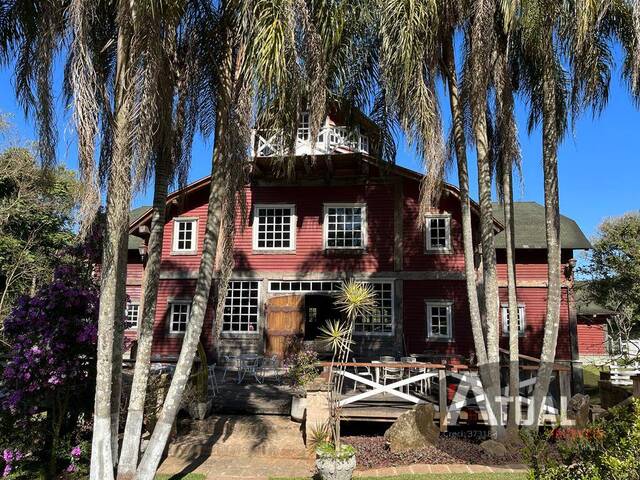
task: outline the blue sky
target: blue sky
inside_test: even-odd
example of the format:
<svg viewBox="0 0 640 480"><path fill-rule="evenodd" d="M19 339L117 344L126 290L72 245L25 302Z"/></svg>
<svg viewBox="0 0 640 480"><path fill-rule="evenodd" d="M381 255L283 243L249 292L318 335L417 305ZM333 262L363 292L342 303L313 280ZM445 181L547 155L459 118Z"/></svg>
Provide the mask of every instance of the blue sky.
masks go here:
<svg viewBox="0 0 640 480"><path fill-rule="evenodd" d="M593 119L590 112L585 113L576 124L559 149L559 164L561 212L577 221L587 236L592 236L603 218L620 215L628 211L640 209L640 111L634 107L624 86L615 78L612 83L609 104L600 117ZM541 159L541 138L539 130L530 135L525 131L526 121L526 107L520 100L517 105L517 117L520 130L519 134L523 156L523 174L522 187L515 190L516 199L543 202L543 185ZM11 71L5 69L0 72L0 112L13 114L12 121L20 138L26 140L36 140L36 135L33 122L25 117L15 98ZM77 158L73 127L68 110L63 106L60 98L58 107L59 129L60 140L58 150L58 161L76 170ZM201 178L210 172L212 143L198 138L194 147L190 180ZM422 170L420 162L411 147L400 141L397 163L416 170ZM149 191L138 193L134 200L134 206L149 204L153 192ZM470 157L472 193L476 197L477 188L473 153ZM456 184L457 174L453 168L447 175L450 182ZM57 84L61 74L59 68L55 75Z"/></svg>

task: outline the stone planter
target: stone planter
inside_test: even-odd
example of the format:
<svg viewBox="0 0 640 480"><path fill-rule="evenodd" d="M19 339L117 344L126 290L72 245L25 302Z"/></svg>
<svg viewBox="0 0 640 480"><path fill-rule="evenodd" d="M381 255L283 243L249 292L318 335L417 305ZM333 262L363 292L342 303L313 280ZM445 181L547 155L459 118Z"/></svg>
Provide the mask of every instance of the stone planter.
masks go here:
<svg viewBox="0 0 640 480"><path fill-rule="evenodd" d="M205 402L194 402L190 404L187 409L190 416L195 420L204 420L209 412L212 406L212 400L210 399Z"/></svg>
<svg viewBox="0 0 640 480"><path fill-rule="evenodd" d="M291 402L291 418L293 421L300 422L304 421L307 405L307 397L293 395Z"/></svg>
<svg viewBox="0 0 640 480"><path fill-rule="evenodd" d="M345 459L340 459L327 455L317 455L316 462L316 467L319 475L322 480L351 480L356 466L355 454Z"/></svg>

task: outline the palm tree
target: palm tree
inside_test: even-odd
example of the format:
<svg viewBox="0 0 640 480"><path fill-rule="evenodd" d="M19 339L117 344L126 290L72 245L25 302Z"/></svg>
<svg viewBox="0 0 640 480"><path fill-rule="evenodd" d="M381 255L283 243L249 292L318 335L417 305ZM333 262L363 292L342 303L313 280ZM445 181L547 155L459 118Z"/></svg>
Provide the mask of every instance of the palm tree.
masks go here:
<svg viewBox="0 0 640 480"><path fill-rule="evenodd" d="M465 129L464 108L459 89L454 48L454 38L456 30L460 25L464 12L455 11L451 2L443 2L441 31L442 51L442 62L443 77L446 79L452 123L451 135L457 162L458 179L462 224L463 247L465 266L465 276L470 316L470 321L473 333L475 350L478 364L483 365L487 363L487 355L478 296L473 240L473 232L470 199L468 165L466 153L467 143Z"/></svg>
<svg viewBox="0 0 640 480"><path fill-rule="evenodd" d="M495 49L495 24L496 2L489 0L478 0L471 3L470 20L467 34L470 44L465 62L465 81L475 143L478 169L478 182L480 213L480 242L482 254L482 264L487 354L487 366L480 366L488 401L486 403L489 415L496 419L493 434L501 438L502 432L501 423L499 334L499 304L492 203L492 183L490 150L487 113L487 102L490 80L490 67Z"/></svg>
<svg viewBox="0 0 640 480"><path fill-rule="evenodd" d="M142 429L144 408L149 373L158 288L160 277L160 264L166 209L166 202L169 183L176 170L184 171L190 160L190 148L197 123L203 116L198 107L203 99L212 96L203 85L208 85L208 68L203 62L215 65L216 49L212 47L204 56L199 44L213 44L217 27L217 15L206 3L191 2L186 7L181 18L166 15L163 19L164 28L158 29L158 44L162 53L161 64L156 77L159 111L159 128L156 136L153 156L155 165L154 196L142 299L142 313L139 328L138 346L124 435L118 466L118 478L132 478L136 472ZM180 22L180 28L176 28L176 22Z"/></svg>
<svg viewBox="0 0 640 480"><path fill-rule="evenodd" d="M493 74L493 81L495 92L495 137L493 146L498 192L503 204L504 216L507 271L509 330L509 390L510 400L508 414L508 428L510 433L517 436L520 414L519 389L519 322L515 259L515 233L513 195L513 164L519 168L521 159L514 110L514 84L516 80L513 73L511 55L515 51L511 45L511 33L508 28L497 21L495 66Z"/></svg>
<svg viewBox="0 0 640 480"><path fill-rule="evenodd" d="M524 91L529 96L531 107L529 129L540 121L542 122L545 211L545 228L547 247L548 277L548 294L545 324L538 381L534 387L533 410L534 427L542 414L542 403L548 392L558 337L561 294L561 269L560 226L557 148L566 130L567 111L566 107L567 89L566 73L563 67L559 42L565 32L561 29L569 17L568 2L542 1L521 1L517 2L504 2L504 22L508 25L517 25Z"/></svg>
<svg viewBox="0 0 640 480"><path fill-rule="evenodd" d="M238 193L245 183L244 173L248 157L253 101L257 97L258 118L256 124L281 127L292 146L300 106L305 90L297 87L307 84L324 86L323 73L321 66L323 55L317 54L318 43L314 27L305 4L300 2L272 2L264 0L251 5L237 1L223 2L221 16L223 25L221 43L225 52L220 64L217 80L217 112L211 186L201 262L189 320L175 372L161 412L135 477L144 480L153 478L177 413L199 341L212 283L218 243L222 242L227 258L221 260L223 267L219 277L219 306L224 302L225 286L233 265L230 254ZM295 66L302 55L297 49L297 27L307 36L306 68L300 72ZM311 118L324 117L324 108L317 107L310 114ZM222 322L222 315L217 314L218 325Z"/></svg>

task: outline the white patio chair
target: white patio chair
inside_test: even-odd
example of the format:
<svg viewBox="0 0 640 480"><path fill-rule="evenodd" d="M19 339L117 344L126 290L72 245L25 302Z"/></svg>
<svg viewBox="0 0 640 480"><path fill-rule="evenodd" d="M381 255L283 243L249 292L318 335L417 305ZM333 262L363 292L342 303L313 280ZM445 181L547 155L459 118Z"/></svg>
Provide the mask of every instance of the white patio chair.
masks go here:
<svg viewBox="0 0 640 480"><path fill-rule="evenodd" d="M256 355L247 355L240 357L240 368L239 373L238 384L242 383L246 375L249 374L253 376L258 383L263 383L259 377L259 368L261 364L262 358Z"/></svg>
<svg viewBox="0 0 640 480"><path fill-rule="evenodd" d="M355 375L362 377L369 377L373 382L374 380L374 376L369 366L357 367L358 366L354 367L354 371ZM353 391L355 391L358 383L360 383L356 380L354 380ZM355 357L352 359L353 363L358 363L357 359Z"/></svg>
<svg viewBox="0 0 640 480"><path fill-rule="evenodd" d="M381 356L379 360L383 363L382 368L382 379L383 385L387 385L387 380L397 381L402 380L403 376L403 369L398 367L390 367L383 365L386 363L396 362L396 358L389 356Z"/></svg>
<svg viewBox="0 0 640 480"><path fill-rule="evenodd" d="M215 369L216 365L215 362L214 364L208 365L207 369L208 371L208 389L213 392L214 397L218 392L218 388Z"/></svg>
<svg viewBox="0 0 640 480"><path fill-rule="evenodd" d="M223 359L224 357L225 364L222 379L223 384L228 370L235 368L238 368L239 361L238 357L231 355L224 355ZM239 375L239 371L238 369L238 373Z"/></svg>
<svg viewBox="0 0 640 480"><path fill-rule="evenodd" d="M268 373L272 373L276 381L280 381L281 376L280 363L279 357L276 355L272 355L272 356L264 358L258 368L258 373L264 382Z"/></svg>
<svg viewBox="0 0 640 480"><path fill-rule="evenodd" d="M426 368L422 367L417 367L415 368L410 368L407 372L407 376L413 376L421 374L426 372ZM417 363L417 359L411 356L409 357L401 357L401 362L406 363ZM416 386L416 390L420 390L420 393L424 393L425 388L424 384L426 380L421 380ZM406 392L409 393L410 383L406 387Z"/></svg>

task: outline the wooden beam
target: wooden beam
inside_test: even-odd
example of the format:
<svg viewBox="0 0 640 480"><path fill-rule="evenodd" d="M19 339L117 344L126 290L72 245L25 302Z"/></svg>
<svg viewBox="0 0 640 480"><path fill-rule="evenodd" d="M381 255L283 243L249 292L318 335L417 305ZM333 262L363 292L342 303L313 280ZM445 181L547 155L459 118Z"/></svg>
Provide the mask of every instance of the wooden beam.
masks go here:
<svg viewBox="0 0 640 480"><path fill-rule="evenodd" d="M333 176L334 171L333 164L331 157L328 155L324 156L329 176Z"/></svg>
<svg viewBox="0 0 640 480"><path fill-rule="evenodd" d="M447 406L447 392L446 371L442 369L438 371L439 391L439 412L440 432L446 432L448 423L447 415L448 411Z"/></svg>
<svg viewBox="0 0 640 480"><path fill-rule="evenodd" d="M403 261L404 232L403 229L404 195L402 179L400 179L394 183L394 242L393 246L394 258L394 271L402 271L404 266Z"/></svg>
<svg viewBox="0 0 640 480"><path fill-rule="evenodd" d="M568 413L568 402L571 395L571 381L570 372L561 370L558 374L559 382L560 404L560 419L561 423L568 421L567 411Z"/></svg>

